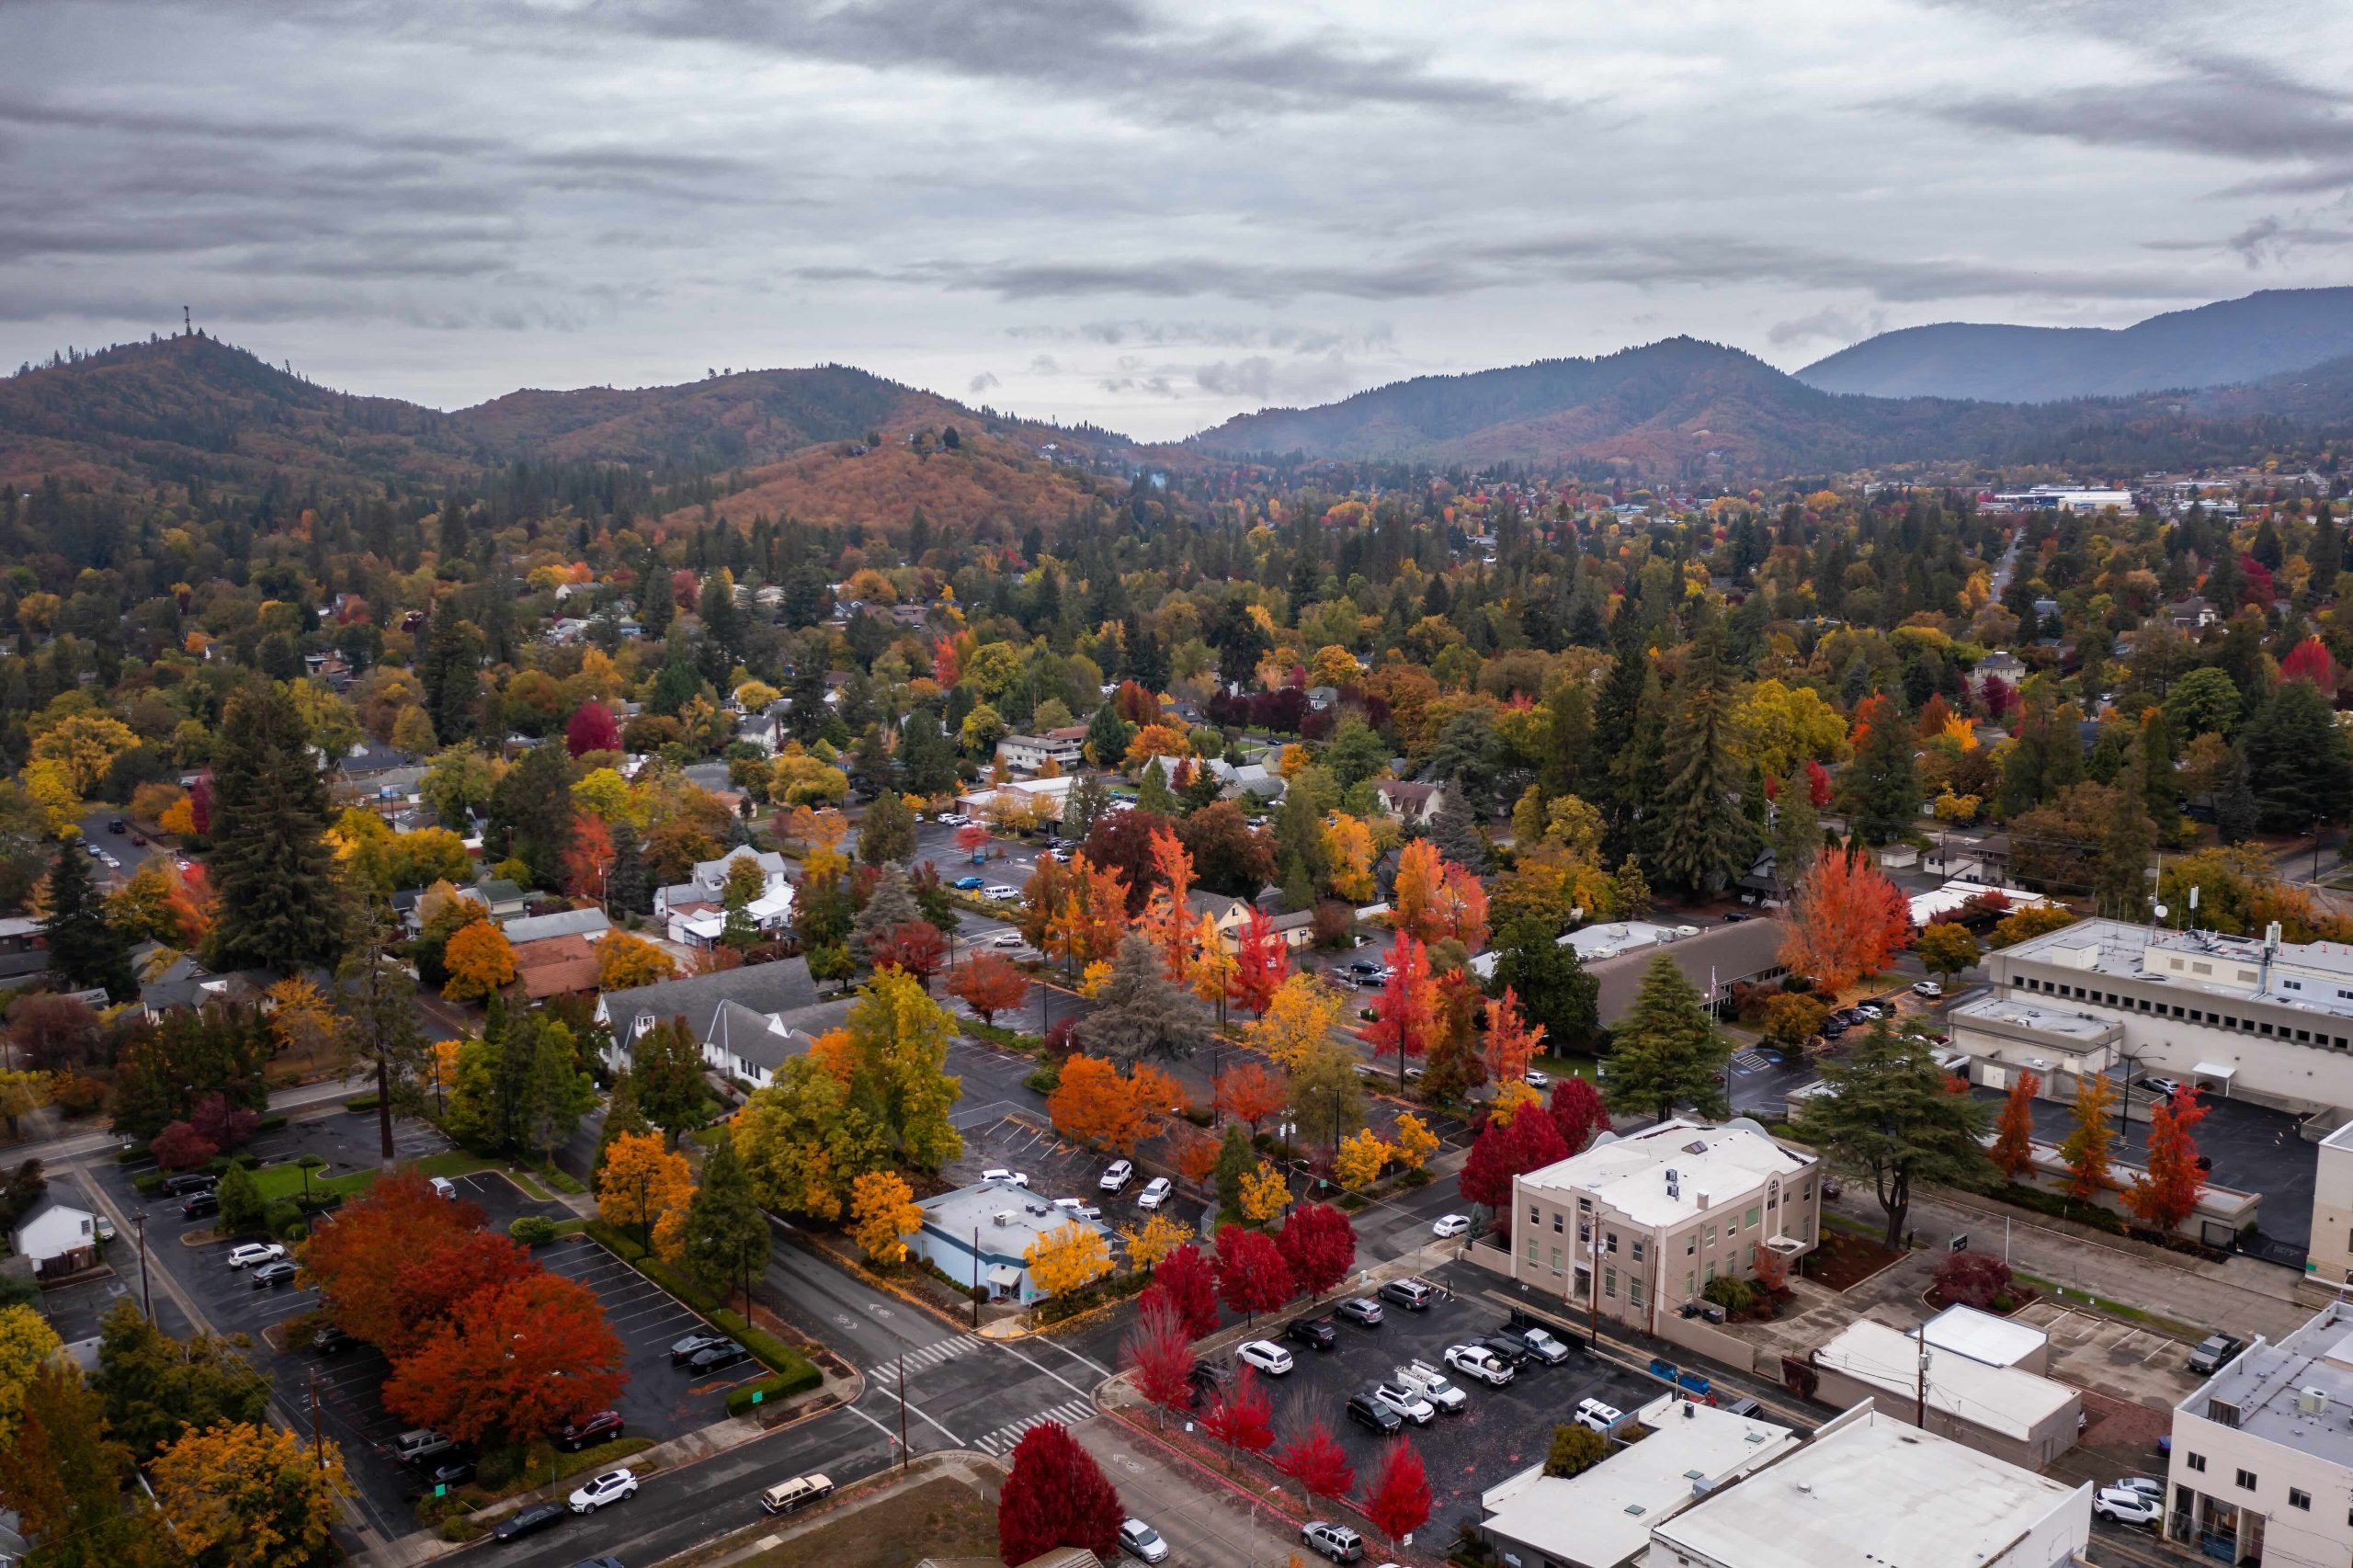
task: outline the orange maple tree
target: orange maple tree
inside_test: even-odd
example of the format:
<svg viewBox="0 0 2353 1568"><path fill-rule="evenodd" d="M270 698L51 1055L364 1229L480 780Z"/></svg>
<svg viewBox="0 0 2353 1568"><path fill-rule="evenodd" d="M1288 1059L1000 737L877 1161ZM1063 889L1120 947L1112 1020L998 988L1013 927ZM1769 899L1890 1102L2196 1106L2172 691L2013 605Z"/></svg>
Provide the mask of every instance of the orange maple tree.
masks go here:
<svg viewBox="0 0 2353 1568"><path fill-rule="evenodd" d="M2207 1116L2209 1108L2198 1099L2197 1091L2185 1084L2152 1108L2145 1172L2129 1186L2122 1199L2130 1210L2154 1228L2170 1233L2193 1215L2205 1182L2193 1130Z"/></svg>
<svg viewBox="0 0 2353 1568"><path fill-rule="evenodd" d="M512 945L496 924L482 918L472 922L449 937L444 951L444 963L449 977L443 988L443 995L454 1000L485 998L513 982L517 971Z"/></svg>
<svg viewBox="0 0 2353 1568"><path fill-rule="evenodd" d="M392 1287L404 1318L404 1338L410 1348L420 1343L461 1303L482 1291L499 1289L540 1270L527 1250L505 1233L484 1229L412 1259L396 1275ZM386 1346L388 1356L401 1353Z"/></svg>
<svg viewBox="0 0 2353 1568"><path fill-rule="evenodd" d="M1484 1052L1488 1079L1499 1084L1508 1080L1524 1081L1529 1062L1535 1055L1546 1033L1545 1026L1528 1024L1514 989L1506 985L1501 997L1487 1000L1484 1005L1485 1024Z"/></svg>
<svg viewBox="0 0 2353 1568"><path fill-rule="evenodd" d="M1290 1085L1286 1075L1252 1061L1245 1061L1218 1074L1213 1087L1213 1104L1220 1114L1249 1123L1254 1136L1264 1120L1279 1113L1290 1101Z"/></svg>
<svg viewBox="0 0 2353 1568"><path fill-rule="evenodd" d="M1173 1110L1181 1110L1185 1101L1183 1090L1168 1074L1148 1063L1137 1063L1131 1074L1124 1075L1108 1060L1075 1054L1063 1062L1058 1086L1048 1099L1048 1113L1055 1129L1065 1135L1092 1142L1123 1155L1132 1153L1137 1144L1158 1131Z"/></svg>
<svg viewBox="0 0 2353 1568"><path fill-rule="evenodd" d="M410 1300L402 1289L402 1274L414 1262L454 1247L484 1224L483 1211L472 1202L445 1200L413 1166L379 1178L364 1196L343 1206L334 1224L318 1227L305 1246L303 1263L334 1321L345 1331L392 1354L413 1346L415 1328L409 1316Z"/></svg>
<svg viewBox="0 0 2353 1568"><path fill-rule="evenodd" d="M402 1419L432 1428L459 1442L473 1444L535 1439L608 1405L625 1383L625 1351L594 1293L575 1281L537 1269L529 1276L469 1297L421 1348L397 1363L381 1389L385 1409Z"/></svg>
<svg viewBox="0 0 2353 1568"><path fill-rule="evenodd" d="M1443 880L1443 859L1434 841L1422 837L1404 845L1393 884L1392 920L1395 928L1424 945L1442 939L1447 934L1438 904Z"/></svg>
<svg viewBox="0 0 2353 1568"><path fill-rule="evenodd" d="M1842 990L1861 975L1881 971L1912 939L1908 902L1863 851L1851 847L1824 850L1802 875L1790 903L1779 960L1794 972L1810 976L1825 994Z"/></svg>
<svg viewBox="0 0 2353 1568"><path fill-rule="evenodd" d="M996 1013L1019 1008L1027 999L1029 983L1027 976L1012 962L997 953L983 951L956 971L946 987L950 994L961 1000L982 1017L983 1023L993 1026Z"/></svg>
<svg viewBox="0 0 2353 1568"><path fill-rule="evenodd" d="M1083 852L1074 856L1063 881L1064 887L1061 909L1050 921L1045 934L1048 950L1077 965L1109 960L1128 927L1127 903L1130 883L1117 866L1095 866Z"/></svg>
<svg viewBox="0 0 2353 1568"><path fill-rule="evenodd" d="M602 898L607 876L614 857L609 832L604 820L592 812L584 812L575 816L572 836L563 854L563 869L566 891L575 897Z"/></svg>
<svg viewBox="0 0 2353 1568"><path fill-rule="evenodd" d="M2011 1085L1997 1121L1995 1137L1988 1152L1992 1163L2014 1181L2032 1167L2031 1145L2033 1138L2032 1100L2041 1085L2040 1077L2030 1071L2022 1071Z"/></svg>

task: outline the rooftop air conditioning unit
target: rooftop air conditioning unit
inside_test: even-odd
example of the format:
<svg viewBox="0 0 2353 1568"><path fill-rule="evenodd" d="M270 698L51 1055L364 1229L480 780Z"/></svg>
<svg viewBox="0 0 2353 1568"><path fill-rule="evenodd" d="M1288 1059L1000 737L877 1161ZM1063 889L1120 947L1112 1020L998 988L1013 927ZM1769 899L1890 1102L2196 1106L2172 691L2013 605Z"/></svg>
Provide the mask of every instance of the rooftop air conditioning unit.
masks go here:
<svg viewBox="0 0 2353 1568"><path fill-rule="evenodd" d="M2298 1389L2296 1399L2299 1414L2316 1416L2325 1415L2329 1406L2330 1397L2326 1390L2317 1386L2308 1385Z"/></svg>
<svg viewBox="0 0 2353 1568"><path fill-rule="evenodd" d="M1012 1222L1015 1215L1010 1211L998 1211L993 1217L994 1224L1000 1228L1009 1227Z"/></svg>

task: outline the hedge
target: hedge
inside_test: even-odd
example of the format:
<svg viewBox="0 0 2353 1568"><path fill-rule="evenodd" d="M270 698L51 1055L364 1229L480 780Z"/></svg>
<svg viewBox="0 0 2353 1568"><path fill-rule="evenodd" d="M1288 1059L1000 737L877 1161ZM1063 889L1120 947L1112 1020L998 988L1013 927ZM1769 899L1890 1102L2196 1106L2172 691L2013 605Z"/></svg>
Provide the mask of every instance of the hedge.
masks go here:
<svg viewBox="0 0 2353 1568"><path fill-rule="evenodd" d="M518 1244L528 1247L546 1244L553 1241L556 1235L556 1222L548 1217L538 1215L522 1215L511 1221L508 1230L510 1237Z"/></svg>
<svg viewBox="0 0 2353 1568"><path fill-rule="evenodd" d="M349 1098L344 1103L346 1110L351 1112L363 1112L376 1110L381 1103L381 1096L371 1091Z"/></svg>
<svg viewBox="0 0 2353 1568"><path fill-rule="evenodd" d="M821 1385L824 1376L803 1355L784 1342L753 1326L742 1315L721 1304L681 1271L646 1255L636 1241L602 1220L588 1220L581 1230L732 1335L777 1375L763 1383L772 1389L768 1397L779 1397Z"/></svg>
<svg viewBox="0 0 2353 1568"><path fill-rule="evenodd" d="M1140 1293L1151 1281L1150 1270L1140 1270L1112 1275L1082 1289L1049 1297L1036 1303L1031 1310L1040 1324L1055 1324L1103 1304Z"/></svg>

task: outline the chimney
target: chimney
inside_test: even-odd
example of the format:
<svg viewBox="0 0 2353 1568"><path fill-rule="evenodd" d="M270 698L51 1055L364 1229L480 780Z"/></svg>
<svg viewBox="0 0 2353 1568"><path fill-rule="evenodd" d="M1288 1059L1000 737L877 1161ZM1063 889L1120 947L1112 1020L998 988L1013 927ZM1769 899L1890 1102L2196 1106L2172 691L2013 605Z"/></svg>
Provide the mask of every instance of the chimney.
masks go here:
<svg viewBox="0 0 2353 1568"><path fill-rule="evenodd" d="M1711 1200L1710 1195L1704 1192L1696 1194L1697 1208L1703 1211L1710 1208Z"/></svg>

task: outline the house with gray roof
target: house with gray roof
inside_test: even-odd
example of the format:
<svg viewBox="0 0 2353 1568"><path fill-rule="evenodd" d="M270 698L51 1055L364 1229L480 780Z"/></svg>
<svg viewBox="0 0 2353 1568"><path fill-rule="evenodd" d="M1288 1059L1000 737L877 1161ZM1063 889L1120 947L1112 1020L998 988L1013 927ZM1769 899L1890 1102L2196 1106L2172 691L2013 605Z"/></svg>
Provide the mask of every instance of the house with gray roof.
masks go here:
<svg viewBox="0 0 2353 1568"><path fill-rule="evenodd" d="M663 982L600 996L595 1017L611 1031L607 1062L617 1072L626 1067L633 1041L658 1024L673 1018L681 1020L712 1069L764 1087L790 1058L807 1052L815 1037L845 1021L851 1003L847 999L821 1000L805 960L798 957Z"/></svg>
<svg viewBox="0 0 2353 1568"><path fill-rule="evenodd" d="M517 945L564 936L581 936L593 940L600 937L611 928L609 920L602 909L593 907L563 911L548 915L516 918L506 923L504 929L509 942Z"/></svg>

